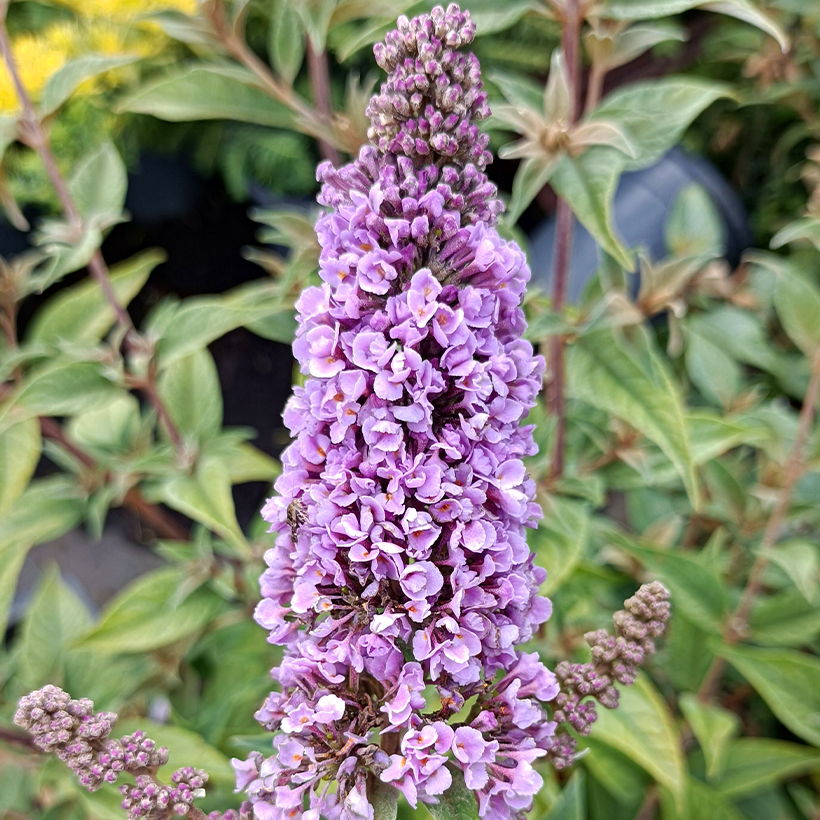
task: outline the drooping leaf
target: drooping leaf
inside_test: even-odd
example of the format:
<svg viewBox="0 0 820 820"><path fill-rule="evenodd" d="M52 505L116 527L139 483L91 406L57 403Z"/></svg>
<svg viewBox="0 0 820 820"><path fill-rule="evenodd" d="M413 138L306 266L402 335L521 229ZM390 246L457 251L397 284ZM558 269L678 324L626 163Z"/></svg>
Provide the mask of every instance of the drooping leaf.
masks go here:
<svg viewBox="0 0 820 820"><path fill-rule="evenodd" d="M174 566L161 568L138 578L117 594L105 607L97 624L77 640L76 646L86 651L130 654L150 651L177 641L203 628L222 608L223 602L216 594L204 588L197 589L179 602L179 592L184 580L184 568Z"/></svg>
<svg viewBox="0 0 820 820"><path fill-rule="evenodd" d="M692 693L682 693L679 697L680 707L701 747L707 763L707 775L710 780L720 775L724 768L729 746L735 736L739 733L741 726L737 715L721 707L702 702Z"/></svg>
<svg viewBox="0 0 820 820"><path fill-rule="evenodd" d="M219 434L222 425L223 403L219 379L213 358L207 349L201 349L176 359L162 372L157 388L174 423L182 434L187 434L200 443Z"/></svg>
<svg viewBox="0 0 820 820"><path fill-rule="evenodd" d="M139 56L135 54L109 55L100 54L86 54L69 61L50 77L43 91L41 101L38 107L41 114L47 116L54 113L74 92L81 85L86 81L105 72L131 64L138 60Z"/></svg>
<svg viewBox="0 0 820 820"><path fill-rule="evenodd" d="M616 234L612 222L612 201L626 158L624 154L610 147L591 147L577 157L563 156L551 174L550 183L558 195L567 200L574 214L590 233L601 248L627 270L632 270L634 263L632 257L623 246Z"/></svg>
<svg viewBox="0 0 820 820"><path fill-rule="evenodd" d="M646 167L655 163L670 149L677 145L686 130L699 114L719 98L731 95L727 86L715 82L692 77L670 77L633 83L616 90L607 96L591 115L592 120L600 119L616 123L625 131L635 149L636 159L622 158L627 170ZM662 109L664 116L657 116Z"/></svg>
<svg viewBox="0 0 820 820"><path fill-rule="evenodd" d="M115 322L115 315L96 280L90 278L81 283L64 289L38 310L27 334L28 341L56 342L62 340L78 343L92 343L100 340ZM111 268L111 286L120 304L126 307L143 287L153 269L167 258L163 250L153 249L142 252L134 257Z"/></svg>
<svg viewBox="0 0 820 820"><path fill-rule="evenodd" d="M812 216L807 216L796 220L780 230L771 240L770 247L774 249L778 249L791 242L809 241L820 251L820 220Z"/></svg>
<svg viewBox="0 0 820 820"><path fill-rule="evenodd" d="M291 0L276 0L273 6L268 38L269 55L273 66L279 75L288 83L292 83L303 63L305 52L304 30L299 16Z"/></svg>
<svg viewBox="0 0 820 820"><path fill-rule="evenodd" d="M39 424L36 419L29 419L10 427L0 434L0 515L4 514L24 492L32 476L40 458L42 445Z"/></svg>
<svg viewBox="0 0 820 820"><path fill-rule="evenodd" d="M684 805L687 782L685 764L673 718L659 693L644 674L639 674L635 684L621 690L619 707L614 710L600 708L594 730L596 739L620 751L650 774L657 782L671 791L679 808Z"/></svg>
<svg viewBox="0 0 820 820"><path fill-rule="evenodd" d="M794 743L767 738L740 738L732 743L727 750L725 764L717 784L719 791L727 796L738 797L758 792L770 784L811 772L820 771L820 751Z"/></svg>
<svg viewBox="0 0 820 820"><path fill-rule="evenodd" d="M464 782L464 778L462 772L451 765L452 784L450 788L446 790L444 794L439 796L437 804L427 804L427 809L435 820L478 820L478 806L474 793L468 789Z"/></svg>
<svg viewBox="0 0 820 820"><path fill-rule="evenodd" d="M806 600L805 596L795 588L788 588L780 592L761 597L755 602L750 616L751 638L756 644L773 647L802 647L820 634L820 608Z"/></svg>
<svg viewBox="0 0 820 820"><path fill-rule="evenodd" d="M774 20L755 6L751 0L714 0L701 5L702 9L733 17L748 23L764 31L777 41L783 52L789 51L790 43L790 38L784 29Z"/></svg>
<svg viewBox="0 0 820 820"><path fill-rule="evenodd" d="M767 649L736 645L720 647L719 653L749 681L779 720L795 734L812 744L820 747L820 660L810 655L789 650Z"/></svg>
<svg viewBox="0 0 820 820"><path fill-rule="evenodd" d="M292 127L294 123L291 111L259 88L251 74L234 66L215 63L192 64L153 80L138 88L119 103L118 110L149 114L168 121L181 121L225 119L276 127Z"/></svg>
<svg viewBox="0 0 820 820"><path fill-rule="evenodd" d="M568 348L567 373L569 393L590 405L622 419L654 441L676 468L695 507L699 505L699 492L686 419L677 387L665 363L642 330L630 340L606 327L581 336Z"/></svg>

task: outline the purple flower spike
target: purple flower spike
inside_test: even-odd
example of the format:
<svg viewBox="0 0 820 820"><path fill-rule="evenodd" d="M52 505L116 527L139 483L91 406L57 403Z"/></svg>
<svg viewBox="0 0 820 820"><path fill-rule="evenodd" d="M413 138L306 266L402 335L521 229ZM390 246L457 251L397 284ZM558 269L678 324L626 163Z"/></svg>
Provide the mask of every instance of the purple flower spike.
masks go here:
<svg viewBox="0 0 820 820"><path fill-rule="evenodd" d="M322 286L307 289L297 302L299 327L293 349L306 378L285 409L285 420L295 439L283 455L283 472L262 514L279 538L268 553L257 620L286 651L281 665L271 673L280 685L256 715L273 732L273 756L236 763L238 787L247 792L259 820L372 818L367 786L377 777L401 790L412 804L433 802L450 787L457 769L476 793L482 818L509 820L530 806L541 781L531 764L550 750L554 726L544 705L559 692L555 678L536 658L518 649L550 615L551 603L537 594L546 572L535 566L524 533L541 515L522 459L536 453L531 428L521 426L541 386L544 362L521 337L525 324L521 302L530 273L522 250L499 236L494 223L502 207L483 170L492 158L475 124L490 114L476 57L457 51L474 39L471 18L454 4L408 21L405 17L374 51L388 78L369 106L371 142L353 163L338 169L325 162L319 167L320 203L332 209L317 220ZM475 704L466 722L460 713L470 698Z"/></svg>

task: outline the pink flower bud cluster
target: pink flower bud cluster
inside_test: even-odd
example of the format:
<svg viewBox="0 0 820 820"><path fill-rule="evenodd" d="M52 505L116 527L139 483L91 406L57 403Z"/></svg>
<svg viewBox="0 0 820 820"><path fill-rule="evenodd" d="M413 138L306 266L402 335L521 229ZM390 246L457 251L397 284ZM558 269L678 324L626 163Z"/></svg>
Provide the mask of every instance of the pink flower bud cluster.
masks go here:
<svg viewBox="0 0 820 820"><path fill-rule="evenodd" d="M583 664L560 662L554 671L562 689L555 699L553 716L556 721L571 727L581 735L588 735L597 717L595 700L608 709L618 708L619 694L615 684L630 685L635 682L638 669L655 650L654 639L664 634L670 614L669 592L659 581L641 586L634 596L625 601L624 609L613 614L615 637L603 630L587 633L585 639L591 648L591 661ZM556 735L555 743L549 751L549 757L557 769L567 768L574 762L576 745L575 740L562 728Z"/></svg>
<svg viewBox="0 0 820 820"><path fill-rule="evenodd" d="M89 791L96 791L105 783L115 783L124 772L136 777L136 785L121 785L122 805L129 820L170 820L173 816L191 815L203 820L206 815L193 807L193 801L203 795L208 776L204 771L186 767L174 771L171 785L161 784L156 777L157 770L168 762L168 749L159 746L141 731L115 739L109 737L117 721L117 715L109 712L94 713L93 702L87 699L73 699L57 686L48 685L21 698L14 720L15 724L28 731L38 749L54 754L75 772L81 784ZM252 812L250 804L246 802L239 811L217 812L208 815L208 820L250 820Z"/></svg>

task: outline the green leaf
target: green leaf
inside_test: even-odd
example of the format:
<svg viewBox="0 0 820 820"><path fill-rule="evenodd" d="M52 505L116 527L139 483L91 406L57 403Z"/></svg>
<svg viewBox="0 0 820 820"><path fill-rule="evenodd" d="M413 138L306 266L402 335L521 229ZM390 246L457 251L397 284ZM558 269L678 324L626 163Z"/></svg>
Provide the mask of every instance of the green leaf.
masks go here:
<svg viewBox="0 0 820 820"><path fill-rule="evenodd" d="M820 251L820 219L812 216L807 216L796 220L785 227L775 234L770 243L771 249L778 249L790 243L802 241L809 241Z"/></svg>
<svg viewBox="0 0 820 820"><path fill-rule="evenodd" d="M720 775L724 768L729 746L733 738L740 732L741 724L737 715L723 708L702 702L692 693L682 693L679 697L680 707L701 747L707 763L707 776L710 780Z"/></svg>
<svg viewBox="0 0 820 820"><path fill-rule="evenodd" d="M214 437L222 430L223 406L221 389L215 363L209 351L203 348L176 359L162 373L158 382L158 391L173 421L181 433L187 434L200 443Z"/></svg>
<svg viewBox="0 0 820 820"><path fill-rule="evenodd" d="M275 0L272 13L268 36L268 46L271 63L279 75L287 82L292 84L302 65L305 53L304 31L298 14L294 7L292 0Z"/></svg>
<svg viewBox="0 0 820 820"><path fill-rule="evenodd" d="M302 19L303 24L315 52L320 53L325 51L327 35L330 28L330 23L337 5L337 0L299 0L295 7L296 11Z"/></svg>
<svg viewBox="0 0 820 820"><path fill-rule="evenodd" d="M0 407L0 432L16 423L37 416L70 416L106 403L121 390L105 377L101 364L89 362L68 362L58 360L46 364L31 373L22 384Z"/></svg>
<svg viewBox="0 0 820 820"><path fill-rule="evenodd" d="M711 2L707 0L610 0L601 12L601 16L611 19L634 20L664 17L697 8L728 15L752 24L774 37L785 52L789 46L788 36L776 22L761 12L748 0L723 0L719 2Z"/></svg>
<svg viewBox="0 0 820 820"><path fill-rule="evenodd" d="M135 54L112 55L98 54L87 54L71 60L50 77L44 89L39 107L40 115L47 116L54 113L74 92L85 81L105 72L131 64L140 58Z"/></svg>
<svg viewBox="0 0 820 820"><path fill-rule="evenodd" d="M730 89L725 85L693 77L673 77L628 84L610 93L592 114L591 120L606 120L618 124L630 139L636 152L636 159L621 158L627 170L646 167L655 163L670 149L678 144L685 131L698 115L719 98L731 95ZM657 115L661 109L664 113L662 117Z"/></svg>
<svg viewBox="0 0 820 820"><path fill-rule="evenodd" d="M629 340L619 332L607 327L582 335L568 348L567 371L569 393L590 405L622 419L653 441L674 465L684 484L694 507L699 507L699 493L687 423L677 386L664 360L657 352L645 331L640 330Z"/></svg>
<svg viewBox="0 0 820 820"><path fill-rule="evenodd" d="M709 633L700 629L689 621L681 612L676 612L670 623L661 651L663 666L675 688L696 691L701 684L715 655L709 649Z"/></svg>
<svg viewBox="0 0 820 820"><path fill-rule="evenodd" d="M37 419L29 419L10 427L0 434L0 515L4 514L23 494L39 461L42 447L39 424Z"/></svg>
<svg viewBox="0 0 820 820"><path fill-rule="evenodd" d="M816 605L820 604L820 549L816 543L807 539L795 538L780 542L765 553L768 560L782 569L809 603Z"/></svg>
<svg viewBox="0 0 820 820"><path fill-rule="evenodd" d="M545 820L586 820L587 816L586 807L586 796L583 771L579 769L574 773L569 781L561 791L559 797L547 816Z"/></svg>
<svg viewBox="0 0 820 820"><path fill-rule="evenodd" d="M658 575L671 592L673 608L679 608L690 621L705 631L720 635L728 608L727 594L719 576L709 568L704 566L690 553L649 548L633 542L628 537L613 535L613 541L636 558L654 574Z"/></svg>
<svg viewBox="0 0 820 820"><path fill-rule="evenodd" d="M671 795L662 789L661 796L662 816L664 820L747 820L744 816L724 795L693 778L688 778L686 786L686 793L685 810L675 806Z"/></svg>
<svg viewBox="0 0 820 820"><path fill-rule="evenodd" d="M590 773L618 803L628 805L635 800L635 796L643 793L649 779L648 775L630 759L620 752L597 740L594 734L582 739L583 746L590 750L583 758L583 765Z"/></svg>
<svg viewBox="0 0 820 820"><path fill-rule="evenodd" d="M820 608L806 600L805 596L795 588L788 588L779 593L762 596L755 602L750 616L751 638L756 644L777 647L800 647L813 640L820 632Z"/></svg>
<svg viewBox="0 0 820 820"><path fill-rule="evenodd" d="M469 0L469 11L476 25L477 34L481 36L496 33L508 29L520 20L532 6L531 0L505 0L501 2L494 0Z"/></svg>
<svg viewBox="0 0 820 820"><path fill-rule="evenodd" d="M478 820L478 807L475 794L466 787L462 772L451 766L452 783L451 787L438 797L438 802L434 804L427 804L426 808L435 820Z"/></svg>
<svg viewBox="0 0 820 820"><path fill-rule="evenodd" d="M820 751L790 742L765 738L740 738L729 746L724 767L717 785L718 790L727 796L738 797L758 792L768 785L808 773L820 771Z"/></svg>
<svg viewBox="0 0 820 820"><path fill-rule="evenodd" d="M718 0L702 4L699 8L733 17L748 23L764 31L776 40L784 53L790 48L790 40L788 34L779 26L777 22L757 9L750 0Z"/></svg>
<svg viewBox="0 0 820 820"><path fill-rule="evenodd" d="M20 570L29 549L33 546L59 537L78 524L82 517L82 503L69 494L76 492L71 480L63 476L34 480L7 513L0 517L0 634L5 634L6 625Z"/></svg>
<svg viewBox="0 0 820 820"><path fill-rule="evenodd" d="M75 416L67 426L69 438L94 455L99 456L112 453L126 454L132 449L140 431L141 423L139 401L134 395L123 391L115 396L103 406Z"/></svg>
<svg viewBox="0 0 820 820"><path fill-rule="evenodd" d="M114 311L109 304L96 280L90 278L77 285L64 289L37 311L27 334L28 341L56 342L64 340L81 344L98 342L117 320ZM143 287L153 269L167 258L164 250L152 249L143 252L111 268L111 286L121 305L127 306Z"/></svg>
<svg viewBox="0 0 820 820"><path fill-rule="evenodd" d="M162 483L158 491L161 500L169 506L203 524L227 540L244 556L249 556L250 549L237 521L231 489L230 473L222 459L210 456L206 452L199 460L194 475L177 475Z"/></svg>
<svg viewBox="0 0 820 820"><path fill-rule="evenodd" d="M146 652L171 644L204 628L222 609L223 600L207 589L200 587L179 602L179 592L186 579L184 567L163 567L142 576L123 589L106 605L97 624L75 642L75 647L86 651L120 653L128 654Z"/></svg>
<svg viewBox="0 0 820 820"><path fill-rule="evenodd" d="M500 89L507 101L518 108L529 109L541 114L543 108L544 88L543 84L534 81L526 75L499 70L493 70L488 73L488 79Z"/></svg>
<svg viewBox="0 0 820 820"><path fill-rule="evenodd" d="M721 347L715 344L706 337L700 335L689 326L686 326L686 336L685 360L687 373L692 382L705 397L724 408L728 408L743 386L743 372L738 362Z"/></svg>
<svg viewBox="0 0 820 820"><path fill-rule="evenodd" d="M160 746L165 746L169 751L169 762L159 770L159 779L165 782L170 782L170 774L175 770L184 766L190 766L203 769L208 773L210 781L217 785L233 787L235 783L235 774L228 758L221 752L209 744L201 735L178 726L158 724L146 718L141 717L117 722L117 734L131 734L139 730L143 731Z"/></svg>
<svg viewBox="0 0 820 820"><path fill-rule="evenodd" d="M368 790L367 798L369 803L373 806L374 820L396 820L397 814L399 793L397 789L376 779L372 789Z"/></svg>
<svg viewBox="0 0 820 820"><path fill-rule="evenodd" d="M670 255L683 256L703 256L722 255L724 247L724 242L721 226L721 217L712 199L703 187L697 184L689 184L678 194L665 226L665 234L666 244Z"/></svg>
<svg viewBox="0 0 820 820"><path fill-rule="evenodd" d="M558 164L558 158L545 155L526 157L520 164L513 181L512 195L507 212L506 219L511 225L515 224L534 198L550 179Z"/></svg>
<svg viewBox="0 0 820 820"><path fill-rule="evenodd" d="M632 270L635 262L614 232L611 213L612 201L626 158L621 152L605 147L592 147L577 157L563 156L550 177L550 182L557 194L567 200L574 214L590 233L601 248L612 257L625 269Z"/></svg>
<svg viewBox="0 0 820 820"><path fill-rule="evenodd" d="M753 686L781 722L795 734L812 744L820 747L820 659L791 650L765 649L742 646L723 646L718 650L719 654L731 663Z"/></svg>
<svg viewBox="0 0 820 820"><path fill-rule="evenodd" d="M275 282L266 279L248 283L218 296L190 297L180 304L172 307L160 318L149 324L153 332L160 337L158 349L161 367L167 367L177 358L202 348L231 330L241 326L253 326L263 330L271 328L267 323L280 321L285 313L291 323L293 314L292 309L283 307Z"/></svg>
<svg viewBox="0 0 820 820"><path fill-rule="evenodd" d="M812 358L820 344L820 291L814 282L790 265L788 272L778 276L774 294L774 301L779 319L784 329L792 341L807 357Z"/></svg>
<svg viewBox="0 0 820 820"><path fill-rule="evenodd" d="M124 205L127 187L127 171L118 151L110 141L106 141L98 148L80 160L67 184L78 209L87 222L104 226L120 219Z"/></svg>
<svg viewBox="0 0 820 820"><path fill-rule="evenodd" d="M620 690L620 706L616 710L600 709L593 731L595 738L621 752L640 766L660 784L671 791L679 808L684 805L686 786L686 767L674 721L661 696L646 676L641 672L634 685Z"/></svg>
<svg viewBox="0 0 820 820"><path fill-rule="evenodd" d="M290 345L294 339L297 327L295 311L289 307L284 307L268 313L260 318L246 321L244 326L250 331L263 338Z"/></svg>
<svg viewBox="0 0 820 820"><path fill-rule="evenodd" d="M539 523L538 528L530 532L528 540L531 549L537 556L537 563L548 571L547 579L542 587L542 594L548 595L560 586L564 579L571 575L583 555L589 536L590 515L588 505L555 495L548 495L543 502L544 517Z"/></svg>
<svg viewBox="0 0 820 820"><path fill-rule="evenodd" d="M56 566L52 565L42 576L32 600L28 607L19 642L16 646L16 675L28 689L35 689L47 683L62 682L64 657L67 644L88 627L91 617L84 605L74 592L64 583Z"/></svg>
<svg viewBox="0 0 820 820"><path fill-rule="evenodd" d="M276 127L292 128L294 124L293 116L288 108L273 99L256 85L256 81L250 73L230 65L202 63L188 66L171 72L140 87L119 103L118 110L147 114L169 121L181 121L225 119Z"/></svg>

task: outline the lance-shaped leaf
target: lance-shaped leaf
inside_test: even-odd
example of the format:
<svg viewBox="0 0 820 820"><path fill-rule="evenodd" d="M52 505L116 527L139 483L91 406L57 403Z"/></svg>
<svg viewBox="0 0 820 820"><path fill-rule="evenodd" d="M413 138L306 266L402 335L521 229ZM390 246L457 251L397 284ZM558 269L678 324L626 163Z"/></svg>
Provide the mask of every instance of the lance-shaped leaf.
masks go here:
<svg viewBox="0 0 820 820"><path fill-rule="evenodd" d="M84 82L108 71L131 64L138 60L140 56L133 54L114 55L96 54L87 54L70 61L50 77L43 91L39 111L42 116L47 116L54 113Z"/></svg>

